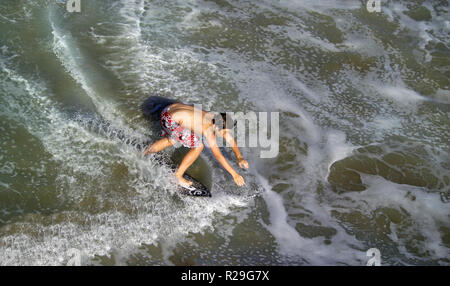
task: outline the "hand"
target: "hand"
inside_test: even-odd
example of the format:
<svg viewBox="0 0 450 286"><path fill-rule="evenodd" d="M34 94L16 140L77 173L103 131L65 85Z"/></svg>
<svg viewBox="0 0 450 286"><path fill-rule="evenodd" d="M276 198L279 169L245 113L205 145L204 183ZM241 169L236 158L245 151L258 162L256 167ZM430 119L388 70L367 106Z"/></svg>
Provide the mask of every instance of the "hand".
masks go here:
<svg viewBox="0 0 450 286"><path fill-rule="evenodd" d="M233 177L233 178L235 182L238 186L241 186L245 185L245 182L243 177L236 173Z"/></svg>
<svg viewBox="0 0 450 286"><path fill-rule="evenodd" d="M238 163L241 168L247 168L245 169L249 168L249 165L247 161L242 158L240 158L239 160L238 158Z"/></svg>

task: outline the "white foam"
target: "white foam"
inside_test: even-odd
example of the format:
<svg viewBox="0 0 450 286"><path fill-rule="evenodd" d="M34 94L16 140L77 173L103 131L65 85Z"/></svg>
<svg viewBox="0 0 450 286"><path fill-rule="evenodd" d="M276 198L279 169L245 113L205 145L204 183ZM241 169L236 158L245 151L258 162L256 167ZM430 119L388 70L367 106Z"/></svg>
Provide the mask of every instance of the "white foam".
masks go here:
<svg viewBox="0 0 450 286"><path fill-rule="evenodd" d="M279 5L287 8L300 10L305 8L307 9L314 10L322 12L331 10L336 9L357 9L361 8L361 4L357 1L335 0L325 0L321 1L307 0L296 0L292 1L286 0L279 1Z"/></svg>
<svg viewBox="0 0 450 286"><path fill-rule="evenodd" d="M265 189L263 196L270 214L267 228L276 240L281 254L298 264L342 264L365 265L365 242L357 239L330 213L334 210L345 211L355 209L370 212L385 205L406 209L412 216L410 227L406 233L401 225L391 224L391 239L404 257L417 258L407 247L410 242L404 236L424 229L425 242L419 244L433 252L432 258L446 258L448 251L442 243L436 222L445 224L449 212L434 194L425 193L422 189L396 185L380 180L363 179L370 189L361 193L336 195L326 187L326 180L331 164L349 155L354 148L345 135L355 135L353 111L342 106L340 100L348 87L355 87L364 93L364 103L372 104L378 113L358 117L367 129L359 130L366 141L374 141L374 133L401 132L402 120L386 102L378 99L378 94L409 109L427 99L398 80L404 71L387 57L380 60L370 78L348 70L337 74L332 92L328 90L327 83L317 78L317 70L304 71L302 66L294 71L270 64L249 61L246 57L225 49L220 49L221 55L212 48L205 58L180 45L178 36L201 25L198 15L206 11L223 13L214 4L203 9L203 3L173 4L191 8L176 15L175 24L151 20L157 12L162 20L171 10L159 10L141 0L117 3L109 9L116 23L97 23L89 32L90 38L107 52L100 60L124 85L126 95L162 91L187 100L202 100L206 106L217 98L203 95L207 89L197 82L180 78L180 74L199 74L206 78L217 76L219 83L229 83L240 92L237 105L244 102L261 110L267 108L300 116L287 116L282 123L285 136L301 146L283 146L296 157L292 162L296 172L276 172L277 165L255 160L251 166L273 168L273 173L255 173L256 182ZM249 208L248 190L241 191L243 195L233 195L219 190L206 205L203 200L175 197L169 169L158 167L153 159L144 159L117 137L95 134L80 123L70 121L52 107L54 103L45 96L44 88L22 77L8 67L4 72L19 85L24 86L29 98L9 100L8 109L18 111L14 118L41 139L46 149L60 164L58 180L61 197L78 202L92 198L99 199L99 205L108 203L114 206L99 213L89 213L82 208L48 217L56 221L60 215L66 218L50 226L27 218L11 226L23 229L23 234L2 237L1 242L14 241L10 248L0 248L1 264L65 264L68 260L67 250L76 248L86 255L86 263L92 263L93 255L115 255L117 264L125 264L128 256L144 244L161 245L165 264L169 264L174 247L191 233L202 233L209 229L223 236L228 243L235 224L220 220L222 216L235 215L238 224L247 216L234 213L235 208ZM308 1L265 2L257 12L274 11L279 14L284 8L299 15L285 14L291 23L305 11L315 11L332 16L347 38L342 45L337 46L293 24L287 28L286 39L328 52L350 51L369 56L388 53L397 57L396 51L381 52L382 45L377 39L371 40L372 33L362 37L348 27L354 23L342 17L335 18L336 10L362 8L359 1ZM130 137L144 139L145 125L131 126L114 101L99 94L77 60L81 57L76 39L54 24L53 29L53 50L67 71L93 101L100 115ZM402 16L404 5L396 6L390 3L382 9L417 34L422 40L419 48L442 34L433 23L415 24ZM323 237L305 238L294 228L299 223L336 229L327 247ZM111 166L117 163L126 167L128 189L105 189L112 172ZM235 11L230 13L243 21L254 14L245 12L246 4L237 3ZM217 171L213 188L231 185L229 178ZM166 47L154 46L151 37L160 33L170 44ZM277 193L272 190L277 182L289 185L288 190ZM412 204L404 196L411 190L417 198ZM206 24L222 29L223 22L213 20ZM338 127L339 131L323 127L329 120ZM273 25L266 28L272 32L280 32L284 29ZM438 32L432 35L428 30L431 26ZM31 110L24 110L22 105L32 106ZM222 221L219 231L215 221ZM275 174L272 184L267 178ZM448 29L448 21L444 21L443 27ZM227 66L222 70L217 63ZM306 218L295 218L299 213ZM298 149L305 149L306 155Z"/></svg>
<svg viewBox="0 0 450 286"><path fill-rule="evenodd" d="M419 258L406 249L406 245L411 245L419 247L419 252L432 251L432 259L446 259L450 254L449 250L442 241L439 227L443 225L448 225L448 219L450 216L450 209L446 204L442 202L438 193L431 193L422 188L392 183L381 177L367 175L362 176L363 182L370 187L364 192L348 193L344 195L356 202L364 202L367 207L365 211L369 213L375 211L379 208L390 207L407 214L406 221L402 221L399 225L393 223L391 237L395 243L399 243L402 254L410 258ZM421 242L417 237L419 235L425 239ZM408 233L407 237L404 233Z"/></svg>
<svg viewBox="0 0 450 286"><path fill-rule="evenodd" d="M438 89L434 97L438 102L446 104L450 104L450 90Z"/></svg>
<svg viewBox="0 0 450 286"><path fill-rule="evenodd" d="M82 88L93 102L96 108L100 114L109 121L122 128L128 128L122 121L123 116L113 103L106 98L101 98L92 87L93 85L83 70L79 65L78 60L79 62L82 58L74 40L72 40L70 34L64 34L52 23L52 15L50 12L50 19L52 27L53 41L53 51L67 71Z"/></svg>
<svg viewBox="0 0 450 286"><path fill-rule="evenodd" d="M271 190L271 188L266 179L260 176L260 180L265 190L263 194L263 198L265 199L268 209L270 213L270 220L271 224L266 227L276 238L280 248L283 255L288 255L292 253L292 251L299 252L304 247L306 242L298 233L293 227L288 224L287 220L288 216L284 207L282 197L277 194Z"/></svg>
<svg viewBox="0 0 450 286"><path fill-rule="evenodd" d="M331 166L336 162L345 158L351 154L357 147L350 144L346 141L346 137L344 133L333 130L331 129L327 135L327 146L330 162L328 165L328 171L329 172ZM328 172L327 177L328 177L329 173Z"/></svg>
<svg viewBox="0 0 450 286"><path fill-rule="evenodd" d="M257 175L262 185L265 189L263 196L270 213L270 224L265 226L270 231L277 241L281 254L288 258L288 262L294 258L295 264L330 265L335 265L338 263L361 265L364 258L364 253L357 250L356 246L358 243L352 238L340 231L333 238L333 243L330 245L325 245L321 238L306 239L300 236L296 229L289 224L289 219L281 196L271 190L269 183L263 176ZM322 214L317 218L325 218L328 214ZM314 206L308 204L308 209ZM313 202L308 199L308 203Z"/></svg>
<svg viewBox="0 0 450 286"><path fill-rule="evenodd" d="M101 136L86 129L82 122L70 121L51 107L55 105L45 96L46 92L32 88L30 81L5 68L11 78L25 86L31 101L42 97L44 105L38 106L36 114L22 110L32 105L17 105L17 118L26 123L27 129L32 130L42 142L45 148L60 165L57 181L61 199L69 199L79 203L90 197L96 197L100 203L112 203L115 207L97 214L86 213L82 210L78 211L68 211L49 216L56 222L60 216L67 217L56 224L40 224L38 218L31 224L26 218L12 225L33 231L1 237L0 241L7 247L0 247L1 265L58 265L67 263L70 257L67 250L78 249L85 257L87 262L91 263L94 255L109 255L114 251L126 257L127 249L135 249L144 244L155 244L164 240L181 241L190 233L201 232L213 226L213 221L217 215L229 215L231 208L247 206L248 197L222 194L219 187L206 205L204 200L196 198L180 197L181 206L174 204L171 194L176 196L173 179L169 170L160 167L152 160L141 158L132 147L122 144L118 138ZM128 126L121 118L121 113L117 111L114 102L108 102L99 96L75 61L78 56L75 42L71 40L69 35L63 35L54 25L54 51L68 72L80 85L86 93L94 102L101 116L109 120L115 128L121 129L126 135L139 138L141 134ZM130 193L121 194L114 190L106 190L105 185L111 175L111 166L116 163L124 164L129 171L127 179ZM46 122L47 128L36 133L35 125L41 121ZM35 115L37 120L29 120ZM116 207L124 211L115 211ZM40 233L36 236L30 233Z"/></svg>
<svg viewBox="0 0 450 286"><path fill-rule="evenodd" d="M448 12L441 15L437 14L433 6L428 0L421 4L421 5L427 8L431 14L431 21L415 21L403 12L408 11L406 3L400 2L389 2L383 5L383 13L386 13L391 21L397 21L400 27L397 33L398 33L403 29L407 29L408 32L420 40L418 47L424 54L424 61L429 62L432 58L429 51L425 48L427 44L433 41L436 42L441 42L445 44L449 29L448 24Z"/></svg>
<svg viewBox="0 0 450 286"><path fill-rule="evenodd" d="M289 27L284 27L283 30L285 30L290 39L293 41L301 43L304 45L306 44L313 47L316 47L328 52L338 52L339 50L334 44L322 39L313 36L311 32L299 30L298 27L295 27L291 26Z"/></svg>
<svg viewBox="0 0 450 286"><path fill-rule="evenodd" d="M397 102L404 104L412 103L416 103L422 101L427 100L427 98L412 90L404 86L382 86L384 87L380 87L380 90L381 94L387 96Z"/></svg>

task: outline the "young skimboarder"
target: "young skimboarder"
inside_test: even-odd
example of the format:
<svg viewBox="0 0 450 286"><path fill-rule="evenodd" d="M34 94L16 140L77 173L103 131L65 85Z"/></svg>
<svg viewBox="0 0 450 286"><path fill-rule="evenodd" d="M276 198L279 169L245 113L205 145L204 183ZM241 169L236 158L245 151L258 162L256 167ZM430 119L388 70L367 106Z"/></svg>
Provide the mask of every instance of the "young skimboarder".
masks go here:
<svg viewBox="0 0 450 286"><path fill-rule="evenodd" d="M192 182L183 178L183 174L193 163L198 158L204 147L201 138L205 138L214 156L219 162L231 175L238 186L243 186L245 182L242 176L237 173L228 162L223 155L217 145L216 136L223 137L231 147L237 158L240 168L249 168L248 163L242 156L236 142L230 132L233 124L227 121L224 113L221 113L223 120L223 124L215 124L214 114L206 111L197 109L192 106L179 103L174 103L164 108L160 115L160 122L163 130L163 134L168 136L155 142L144 151L144 156L149 154L158 152L179 142L184 146L192 149L186 155L177 169L175 175L180 185L185 186L190 186Z"/></svg>

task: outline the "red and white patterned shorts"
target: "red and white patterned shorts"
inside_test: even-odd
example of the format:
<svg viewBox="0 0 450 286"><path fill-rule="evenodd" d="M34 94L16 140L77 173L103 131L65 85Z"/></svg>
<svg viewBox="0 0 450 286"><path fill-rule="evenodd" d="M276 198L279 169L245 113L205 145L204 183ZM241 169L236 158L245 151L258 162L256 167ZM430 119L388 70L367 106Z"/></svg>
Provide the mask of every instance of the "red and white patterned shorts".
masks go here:
<svg viewBox="0 0 450 286"><path fill-rule="evenodd" d="M182 143L183 146L190 148L195 148L201 146L202 142L198 135L197 135L192 131L183 127L173 120L169 112L170 106L167 106L161 113L160 117L160 121L163 131L161 135L162 136L168 135L172 139L176 140Z"/></svg>

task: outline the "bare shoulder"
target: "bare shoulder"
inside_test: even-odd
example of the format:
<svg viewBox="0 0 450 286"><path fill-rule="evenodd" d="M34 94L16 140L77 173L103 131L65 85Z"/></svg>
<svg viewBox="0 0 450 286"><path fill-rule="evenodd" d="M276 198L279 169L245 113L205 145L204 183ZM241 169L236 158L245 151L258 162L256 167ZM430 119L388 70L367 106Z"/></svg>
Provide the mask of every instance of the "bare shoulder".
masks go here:
<svg viewBox="0 0 450 286"><path fill-rule="evenodd" d="M212 113L207 111L203 111L203 120L204 124L212 124L213 120L215 115Z"/></svg>
<svg viewBox="0 0 450 286"><path fill-rule="evenodd" d="M183 110L189 109L193 109L193 107L182 103L175 103L170 106L171 111L172 110L174 110L185 109Z"/></svg>
<svg viewBox="0 0 450 286"><path fill-rule="evenodd" d="M171 115L176 117L180 116L182 117L186 116L190 116L193 112L194 108L191 106L185 104L179 103L175 103L170 106L170 111Z"/></svg>

